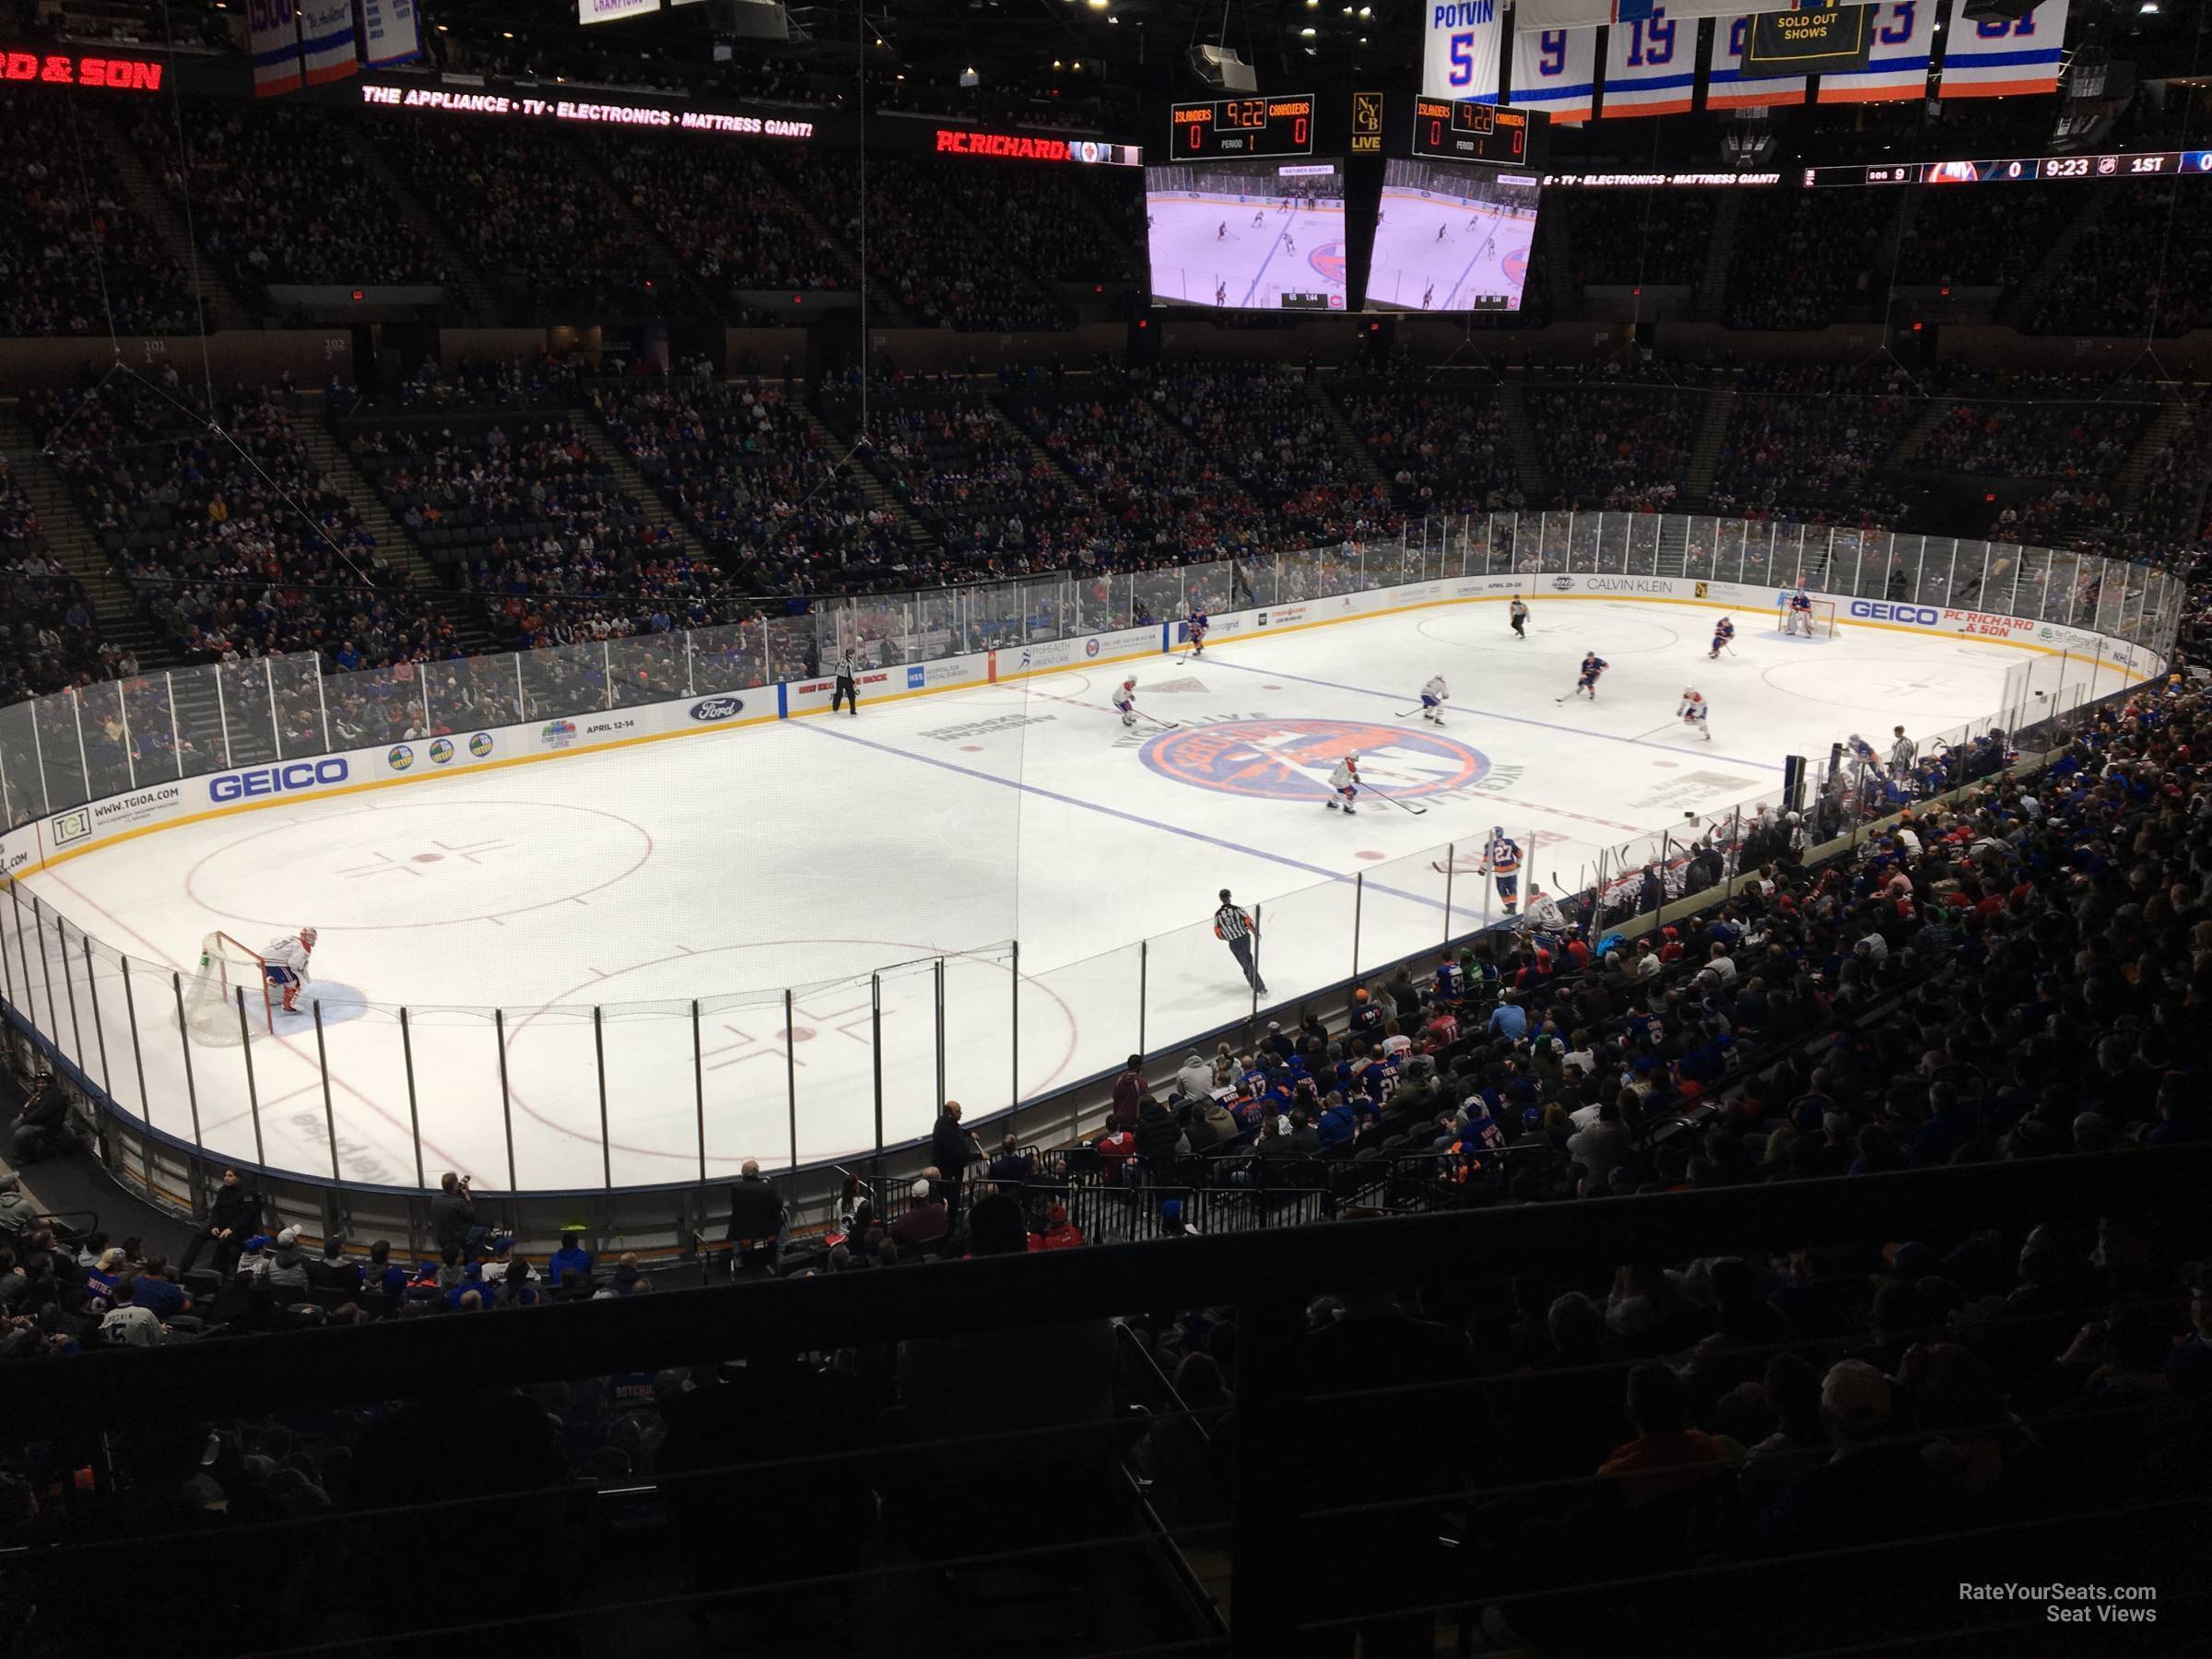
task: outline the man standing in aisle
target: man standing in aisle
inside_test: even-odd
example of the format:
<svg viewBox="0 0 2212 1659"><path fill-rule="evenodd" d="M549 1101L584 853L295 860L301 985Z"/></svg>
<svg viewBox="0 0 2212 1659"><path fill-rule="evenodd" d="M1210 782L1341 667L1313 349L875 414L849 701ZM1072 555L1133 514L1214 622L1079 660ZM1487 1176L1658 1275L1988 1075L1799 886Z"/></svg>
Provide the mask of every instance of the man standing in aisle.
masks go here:
<svg viewBox="0 0 2212 1659"><path fill-rule="evenodd" d="M1524 643L1526 639L1525 626L1529 613L1529 607L1518 594L1512 598L1509 609L1510 621L1512 629L1516 637Z"/></svg>
<svg viewBox="0 0 2212 1659"><path fill-rule="evenodd" d="M835 665L835 686L833 691L832 712L843 707L850 716L857 714L856 664L853 654L848 651L841 653Z"/></svg>
<svg viewBox="0 0 2212 1659"><path fill-rule="evenodd" d="M948 1230L958 1231L959 1218L959 1200L964 1171L970 1163L983 1161L983 1155L972 1134L961 1127L962 1106L959 1101L947 1100L940 1116L933 1127L930 1139L932 1161L937 1172L937 1192L946 1199Z"/></svg>
<svg viewBox="0 0 2212 1659"><path fill-rule="evenodd" d="M1214 930L1218 937L1227 943L1251 987L1259 994L1267 994L1267 988L1257 969L1256 951L1259 931L1253 917L1233 902L1230 890L1223 888L1219 892L1219 905L1214 916Z"/></svg>

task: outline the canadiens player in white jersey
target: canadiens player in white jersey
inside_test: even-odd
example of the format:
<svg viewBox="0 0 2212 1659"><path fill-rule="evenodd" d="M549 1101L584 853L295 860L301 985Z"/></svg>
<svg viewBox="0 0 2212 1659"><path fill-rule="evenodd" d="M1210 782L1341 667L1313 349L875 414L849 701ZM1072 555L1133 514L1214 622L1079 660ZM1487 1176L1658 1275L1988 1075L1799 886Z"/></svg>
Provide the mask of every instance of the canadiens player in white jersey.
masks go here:
<svg viewBox="0 0 2212 1659"><path fill-rule="evenodd" d="M1135 723L1135 696L1137 682L1135 677L1131 676L1112 694L1112 706L1120 713L1122 725L1132 728Z"/></svg>
<svg viewBox="0 0 2212 1659"><path fill-rule="evenodd" d="M1709 660L1717 660L1723 650L1729 645L1735 634L1735 629L1729 618L1724 616L1715 624L1711 649L1709 653Z"/></svg>
<svg viewBox="0 0 2212 1659"><path fill-rule="evenodd" d="M1420 705L1424 721L1442 726L1441 710L1450 694L1444 678L1440 675L1431 677L1420 689Z"/></svg>
<svg viewBox="0 0 2212 1659"><path fill-rule="evenodd" d="M1711 742L1711 732L1708 724L1710 706L1695 688L1685 688L1677 714L1684 724L1701 735L1706 741Z"/></svg>
<svg viewBox="0 0 2212 1659"><path fill-rule="evenodd" d="M310 956L319 935L312 926L300 928L296 935L285 935L271 941L263 950L265 978L271 986L281 988L283 1009L298 1013L297 999L308 982Z"/></svg>
<svg viewBox="0 0 2212 1659"><path fill-rule="evenodd" d="M1325 804L1332 810L1340 808L1348 815L1356 814L1356 798L1359 782L1358 751L1348 751L1337 764L1329 780L1331 794Z"/></svg>

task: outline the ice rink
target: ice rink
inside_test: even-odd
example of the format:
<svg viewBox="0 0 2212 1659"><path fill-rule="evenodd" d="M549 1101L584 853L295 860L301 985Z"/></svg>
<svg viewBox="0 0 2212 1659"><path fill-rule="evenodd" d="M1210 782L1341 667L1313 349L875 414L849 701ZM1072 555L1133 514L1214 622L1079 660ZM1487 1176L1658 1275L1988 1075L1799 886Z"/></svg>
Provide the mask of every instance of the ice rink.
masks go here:
<svg viewBox="0 0 2212 1659"><path fill-rule="evenodd" d="M1458 201L1428 191L1387 186L1381 195L1381 212L1367 288L1367 303L1373 307L1444 312L1468 309L1478 300L1510 295L1518 310L1526 277L1535 220L1485 203Z"/></svg>
<svg viewBox="0 0 2212 1659"><path fill-rule="evenodd" d="M182 1136L230 1152L265 1160L327 1173L331 1161L314 1022L299 1016L247 1047L192 1047L188 1094L169 971L191 971L201 935L218 927L253 944L312 924L339 1171L350 1180L413 1183L418 1125L426 1175L473 1171L484 1190L694 1180L713 1177L754 1155L772 1168L872 1147L879 1065L887 1140L924 1134L944 1092L982 1115L1077 1079L1113 1069L1140 1038L1155 1055L1250 1006L1244 982L1206 924L1222 886L1260 910L1269 1006L1468 930L1496 900L1467 861L1493 824L1519 837L1536 881L1571 887L1604 850L1777 790L1785 752L1821 755L1846 732L1933 734L1994 711L2008 666L2055 674L2058 659L1950 637L1850 627L1838 639L1783 639L1771 614L1738 614L1735 657L1705 660L1715 606L1537 597L1526 641L1512 638L1501 601L1452 604L1297 631L1223 640L1194 662L1160 657L802 719L284 805L186 825L71 859L29 879L42 902L142 969L51 963L53 1029L76 1030L114 1098ZM1347 747L1418 816L1371 794L1352 818L1324 809L1323 779ZM1106 704L1112 684L1135 671L1141 708L1178 727L1124 733ZM1399 717L1432 673L1451 684L1446 729ZM1710 743L1670 724L1680 691L1694 685L1712 704ZM1586 649L1611 661L1595 704L1564 698Z"/></svg>
<svg viewBox="0 0 2212 1659"><path fill-rule="evenodd" d="M1279 202L1209 193L1170 193L1147 196L1148 240L1153 295L1163 300L1233 308L1280 309L1286 293L1320 294L1334 310L1347 304L1345 218L1340 202L1321 208L1300 200L1289 211Z"/></svg>

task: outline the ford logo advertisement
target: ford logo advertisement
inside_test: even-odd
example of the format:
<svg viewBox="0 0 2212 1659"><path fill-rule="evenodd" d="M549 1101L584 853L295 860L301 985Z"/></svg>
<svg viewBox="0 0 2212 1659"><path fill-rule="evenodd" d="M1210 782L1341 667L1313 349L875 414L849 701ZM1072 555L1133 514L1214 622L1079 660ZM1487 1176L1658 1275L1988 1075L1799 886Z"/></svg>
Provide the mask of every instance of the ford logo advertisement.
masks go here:
<svg viewBox="0 0 2212 1659"><path fill-rule="evenodd" d="M744 707L742 700L733 695L705 699L694 704L689 711L689 717L695 721L707 722L718 722L731 718L741 712Z"/></svg>
<svg viewBox="0 0 2212 1659"><path fill-rule="evenodd" d="M344 782L349 774L347 760L333 757L312 762L303 761L216 776L209 781L210 800L220 803Z"/></svg>

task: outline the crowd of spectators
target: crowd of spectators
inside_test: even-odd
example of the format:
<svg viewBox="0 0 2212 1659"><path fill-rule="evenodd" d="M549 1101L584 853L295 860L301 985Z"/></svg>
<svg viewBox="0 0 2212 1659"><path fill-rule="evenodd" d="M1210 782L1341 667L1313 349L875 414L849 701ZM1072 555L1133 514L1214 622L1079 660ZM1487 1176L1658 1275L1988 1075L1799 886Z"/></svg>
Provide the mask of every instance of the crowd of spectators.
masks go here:
<svg viewBox="0 0 2212 1659"><path fill-rule="evenodd" d="M512 435L497 416L432 431L406 427L357 430L347 445L357 464L418 545L480 602L496 642L503 649L536 650L706 625L718 618L712 604L724 586L712 565L696 563L668 526L650 524L641 503L619 487L608 465L593 453L579 428L567 419L520 423Z"/></svg>
<svg viewBox="0 0 2212 1659"><path fill-rule="evenodd" d="M1900 284L1946 287L1987 287L2008 290L2034 271L2065 227L2103 185L2044 182L2027 191L1957 189L1925 194L1909 217L1901 239L1896 278Z"/></svg>
<svg viewBox="0 0 2212 1659"><path fill-rule="evenodd" d="M1520 506L1513 448L1494 388L1418 385L1400 386L1380 379L1346 385L1337 394L1347 424L1394 488L1399 505L1410 515L1514 510Z"/></svg>
<svg viewBox="0 0 2212 1659"><path fill-rule="evenodd" d="M1158 409L1141 378L1095 375L1086 388L1066 387L1051 399L1024 394L1009 401L1018 422L1096 500L1104 515L1103 535L1087 550L1092 563L1124 567L1175 560L1183 550L1198 558L1265 549L1269 544L1265 512L1217 456L1191 442L1164 409Z"/></svg>
<svg viewBox="0 0 2212 1659"><path fill-rule="evenodd" d="M334 142L328 112L227 103L182 105L183 149L179 148L179 116L166 105L141 112L131 129L131 141L171 197L189 204L191 225L235 289L245 295L268 283L439 285L451 279L428 235L409 220L344 136Z"/></svg>
<svg viewBox="0 0 2212 1659"><path fill-rule="evenodd" d="M1134 233L1142 210L1141 180L1134 169L1106 168L1042 169L1028 171L952 166L933 170L932 182L980 233L984 243L1017 268L1048 282L1125 283L1135 279L1132 250L1140 244Z"/></svg>
<svg viewBox="0 0 2212 1659"><path fill-rule="evenodd" d="M392 118L374 122L367 129L418 199L438 217L461 252L538 321L663 314L678 305L674 269L623 218L613 201L579 170L561 136L523 127L479 128L442 121Z"/></svg>
<svg viewBox="0 0 2212 1659"><path fill-rule="evenodd" d="M870 159L864 196L859 171L839 159L794 149L775 156L800 198L807 202L844 245L865 254L872 282L882 284L889 298L916 325L977 332L1056 331L1069 324L1068 308L1038 284L1036 274L998 252L1006 228L989 222L972 225L947 206L947 194L960 187L943 163L903 158ZM1031 234L1049 234L1041 224Z"/></svg>
<svg viewBox="0 0 2212 1659"><path fill-rule="evenodd" d="M764 384L671 381L603 387L594 394L594 408L612 437L745 593L770 594L914 584L927 574L907 567L902 527L896 514L870 502L850 465L781 389Z"/></svg>
<svg viewBox="0 0 2212 1659"><path fill-rule="evenodd" d="M1563 213L1578 279L1602 285L1664 284L1694 285L1710 261L1713 218L1718 198L1715 193L1653 189L1630 192L1606 190L1561 192L1558 200L1547 200L1538 226Z"/></svg>
<svg viewBox="0 0 2212 1659"><path fill-rule="evenodd" d="M671 139L629 134L601 135L594 154L636 212L665 241L693 277L736 313L746 305L738 297L744 290L842 291L853 285L844 258L807 218L763 158L735 147L703 157L688 134Z"/></svg>
<svg viewBox="0 0 2212 1659"><path fill-rule="evenodd" d="M186 662L319 652L341 666L375 666L451 654L452 629L378 547L340 485L319 472L282 393L237 386L218 391L212 409L180 383L160 387L129 375L112 375L92 386L41 395L25 406L33 428L58 435L50 456L98 540Z"/></svg>
<svg viewBox="0 0 2212 1659"><path fill-rule="evenodd" d="M1867 494L1869 476L1888 458L1923 408L1915 385L1900 368L1887 359L1841 371L1823 364L1747 372L1735 396L1716 464L1712 488L1717 499L1762 506L1862 501Z"/></svg>
<svg viewBox="0 0 2212 1659"><path fill-rule="evenodd" d="M0 103L0 149L20 159L0 199L0 336L196 333L198 322L184 273L159 237L126 203L100 141L75 128L59 112L12 100Z"/></svg>
<svg viewBox="0 0 2212 1659"><path fill-rule="evenodd" d="M101 665L100 645L88 598L80 581L55 558L44 541L39 518L8 462L0 458L0 701L47 693L90 679Z"/></svg>
<svg viewBox="0 0 2212 1659"><path fill-rule="evenodd" d="M1893 230L1901 199L1885 192L1863 190L1779 190L1754 194L1746 200L1737 224L1724 306L1724 322L1735 328L1812 329L1863 317L1876 310L1891 276Z"/></svg>
<svg viewBox="0 0 2212 1659"><path fill-rule="evenodd" d="M2007 376L1988 381L1994 396L1945 394L1952 407L1910 458L1914 465L1961 474L2064 480L2085 487L2110 483L2133 453L2154 411L2151 405L2114 398L2094 403L2051 402L2046 393L2031 401L2006 396L2018 388ZM2065 381L2061 385L2078 394L2079 382Z"/></svg>
<svg viewBox="0 0 2212 1659"><path fill-rule="evenodd" d="M926 531L941 541L953 567L975 573L1008 574L1061 564L1098 532L1098 510L1076 485L1024 441L979 384L945 383L919 395L882 395L872 405L862 453L870 467ZM857 397L841 389L820 400L825 419L841 436L857 443L862 439Z"/></svg>
<svg viewBox="0 0 2212 1659"><path fill-rule="evenodd" d="M2203 325L2212 312L2212 228L2187 180L2100 182L2095 189L2104 210L2094 227L2076 243L2076 255L2054 270L2036 301L2027 326L2038 333L2175 336Z"/></svg>
<svg viewBox="0 0 2212 1659"><path fill-rule="evenodd" d="M1663 511L1685 479L1703 404L1700 395L1659 385L1600 383L1532 388L1524 397L1559 490L1585 505L1637 511Z"/></svg>

